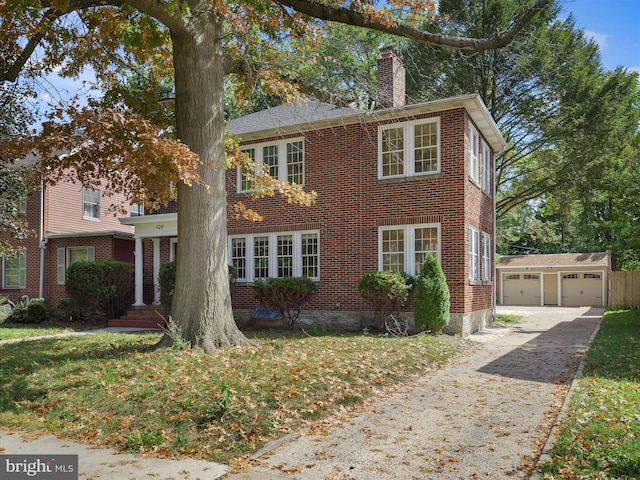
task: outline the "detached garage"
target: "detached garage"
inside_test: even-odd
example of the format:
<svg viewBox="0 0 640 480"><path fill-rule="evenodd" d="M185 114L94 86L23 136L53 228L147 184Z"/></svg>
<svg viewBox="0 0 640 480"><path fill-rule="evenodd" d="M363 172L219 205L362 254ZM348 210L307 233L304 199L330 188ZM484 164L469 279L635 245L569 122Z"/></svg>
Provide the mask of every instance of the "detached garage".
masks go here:
<svg viewBox="0 0 640 480"><path fill-rule="evenodd" d="M498 303L502 305L529 306L605 306L607 301L608 274L610 270L610 253L578 253L576 254L562 254L507 256L501 257L497 265L498 290L497 295Z"/></svg>

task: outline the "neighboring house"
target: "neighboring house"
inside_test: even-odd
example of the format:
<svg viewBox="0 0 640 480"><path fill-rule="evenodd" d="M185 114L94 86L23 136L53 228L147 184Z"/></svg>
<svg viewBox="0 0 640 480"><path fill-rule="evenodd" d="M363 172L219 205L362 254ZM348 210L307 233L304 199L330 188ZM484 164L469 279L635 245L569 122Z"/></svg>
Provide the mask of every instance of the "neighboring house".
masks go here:
<svg viewBox="0 0 640 480"><path fill-rule="evenodd" d="M61 298L66 297L65 284L66 270L71 263L78 260L105 260L110 259L133 263L134 247L132 227L122 225L110 209L111 205L121 205L127 209L131 208L122 196L117 195L106 197L103 189L85 188L70 181L61 181L55 185L42 188L27 199L23 208L29 228L33 232L33 236L23 241L11 240L6 233L0 231L0 238L8 240L20 251L16 256L2 256L0 294L15 302L23 298L46 298L51 307L56 307Z"/></svg>
<svg viewBox="0 0 640 480"><path fill-rule="evenodd" d="M404 70L397 56L387 49L379 61L380 103L387 108L371 111L343 108L311 101L272 108L228 122L227 129L242 138L241 148L255 160L258 172L267 168L272 176L294 182L318 193L318 201L311 207L291 206L278 197L250 200L251 179L242 178L235 169L228 172L227 191L230 204L240 200L263 215L264 221L256 223L229 218L228 223L228 257L239 273L233 296L234 313L238 320L249 318L257 305L251 285L254 279L279 276L307 276L319 282L320 289L302 316L301 321L356 327L370 323L370 306L359 297L358 280L366 272L391 269L417 275L428 252L438 256L451 292L451 330L466 335L490 323L494 306L494 154L505 149L505 141L478 95L467 95L413 105L404 105ZM121 219L122 224L135 226L136 250L145 252L136 259L137 305L145 304L143 283L154 282L160 263L175 258L179 238L176 213Z"/></svg>
<svg viewBox="0 0 640 480"><path fill-rule="evenodd" d="M501 257L497 265L497 274L498 282L497 289L498 303L503 305L530 306L552 305L557 306L607 306L608 278L611 268L611 260L609 251L600 253L583 253L507 256Z"/></svg>

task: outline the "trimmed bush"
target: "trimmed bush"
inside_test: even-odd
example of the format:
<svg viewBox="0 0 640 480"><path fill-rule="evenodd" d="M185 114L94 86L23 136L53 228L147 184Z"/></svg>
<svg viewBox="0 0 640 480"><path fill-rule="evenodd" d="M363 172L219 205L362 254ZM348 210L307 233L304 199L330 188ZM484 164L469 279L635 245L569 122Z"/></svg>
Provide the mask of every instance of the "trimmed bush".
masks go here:
<svg viewBox="0 0 640 480"><path fill-rule="evenodd" d="M109 260L102 261L76 261L69 265L66 276L66 289L71 309L78 312L82 316L90 316L107 317L110 303L116 295L128 292L133 286L133 268L131 264Z"/></svg>
<svg viewBox="0 0 640 480"><path fill-rule="evenodd" d="M359 280L359 291L361 296L370 303L374 311L374 317L379 329L383 329L386 317L393 312L399 313L400 308L404 305L407 300L411 286L409 282L413 278L399 272L388 270L365 273Z"/></svg>
<svg viewBox="0 0 640 480"><path fill-rule="evenodd" d="M416 303L414 309L414 320L415 328L419 331L428 331L435 334L440 333L445 326L449 323L450 317L450 294L444 273L437 259L433 254L429 254L426 258L424 264L416 282Z"/></svg>
<svg viewBox="0 0 640 480"><path fill-rule="evenodd" d="M160 304L170 310L175 287L176 269L176 261L171 261L169 262L161 263L159 268L158 281L160 289Z"/></svg>
<svg viewBox="0 0 640 480"><path fill-rule="evenodd" d="M158 279L160 290L160 303L169 310L171 309L172 299L175 288L176 270L176 261L160 263ZM231 292L233 292L237 278L237 269L232 265L228 265Z"/></svg>
<svg viewBox="0 0 640 480"><path fill-rule="evenodd" d="M307 277L281 277L277 278L268 278L264 280L257 280L252 284L258 302L264 307L282 316L283 324L289 328L293 327L301 312L308 303L313 295L318 291L318 286L314 281Z"/></svg>

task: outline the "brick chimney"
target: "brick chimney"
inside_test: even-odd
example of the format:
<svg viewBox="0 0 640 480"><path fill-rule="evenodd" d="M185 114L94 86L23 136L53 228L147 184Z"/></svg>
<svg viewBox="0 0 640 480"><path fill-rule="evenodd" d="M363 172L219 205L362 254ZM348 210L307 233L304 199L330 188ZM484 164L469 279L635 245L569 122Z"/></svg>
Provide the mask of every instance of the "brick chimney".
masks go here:
<svg viewBox="0 0 640 480"><path fill-rule="evenodd" d="M405 105L405 70L400 57L394 47L384 47L380 49L381 55L377 63L378 71L378 108L382 109L403 106Z"/></svg>

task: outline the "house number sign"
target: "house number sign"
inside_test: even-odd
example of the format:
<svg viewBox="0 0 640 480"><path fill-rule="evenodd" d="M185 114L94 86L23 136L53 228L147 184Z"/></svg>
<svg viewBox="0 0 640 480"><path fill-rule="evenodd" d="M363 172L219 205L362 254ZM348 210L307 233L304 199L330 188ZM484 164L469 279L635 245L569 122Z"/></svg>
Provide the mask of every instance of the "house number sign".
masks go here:
<svg viewBox="0 0 640 480"><path fill-rule="evenodd" d="M156 224L156 229L160 230L164 229L164 225L162 224L158 224L157 226Z"/></svg>

